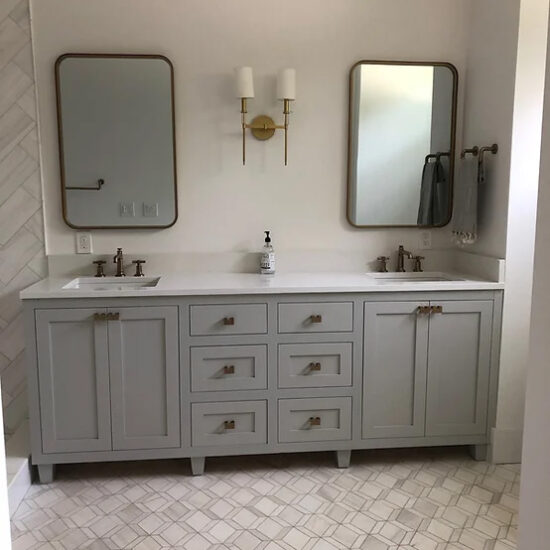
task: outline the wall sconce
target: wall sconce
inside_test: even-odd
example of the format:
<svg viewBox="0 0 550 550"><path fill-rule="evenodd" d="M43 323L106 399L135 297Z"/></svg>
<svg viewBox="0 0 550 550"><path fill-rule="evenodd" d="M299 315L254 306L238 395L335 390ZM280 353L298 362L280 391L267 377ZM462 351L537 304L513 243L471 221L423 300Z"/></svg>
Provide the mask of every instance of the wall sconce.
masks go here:
<svg viewBox="0 0 550 550"><path fill-rule="evenodd" d="M284 162L286 167L288 156L288 129L290 109L290 101L295 101L296 85L296 73L294 69L289 68L281 70L278 75L277 82L277 98L283 102L284 125L277 125L272 118L266 115L260 115L255 117L249 125L246 121L247 107L247 100L254 97L253 72L251 67L240 67L235 69L237 96L241 101L242 148L243 154L243 166L246 162L246 129L250 129L253 135L256 139L264 141L270 139L278 129L284 130L285 141L284 144Z"/></svg>

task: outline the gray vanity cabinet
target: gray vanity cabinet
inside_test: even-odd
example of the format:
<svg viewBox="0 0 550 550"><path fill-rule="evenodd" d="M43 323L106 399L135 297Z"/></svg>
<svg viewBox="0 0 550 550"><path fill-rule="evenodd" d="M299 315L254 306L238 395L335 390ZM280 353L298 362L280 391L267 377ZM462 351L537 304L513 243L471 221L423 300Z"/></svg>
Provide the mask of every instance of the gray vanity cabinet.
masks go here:
<svg viewBox="0 0 550 550"><path fill-rule="evenodd" d="M382 438L423 436L425 428L425 410L426 388L428 330L429 323L427 315L419 315L419 307L428 307L430 302L371 302L365 304L364 329L363 429L363 438Z"/></svg>
<svg viewBox="0 0 550 550"><path fill-rule="evenodd" d="M170 448L180 446L179 374L178 331L178 308L174 306L162 307L127 307L109 311L118 317L116 321L108 321L113 450Z"/></svg>
<svg viewBox="0 0 550 550"><path fill-rule="evenodd" d="M42 437L42 452L46 454L67 452L111 450L111 429L107 322L100 323L94 320L95 314L105 314L105 309L38 309L35 313L40 401L40 413Z"/></svg>
<svg viewBox="0 0 550 550"><path fill-rule="evenodd" d="M441 313L430 314L426 416L426 436L486 434L487 429L487 407L489 386L493 301L443 301L436 304L442 308Z"/></svg>

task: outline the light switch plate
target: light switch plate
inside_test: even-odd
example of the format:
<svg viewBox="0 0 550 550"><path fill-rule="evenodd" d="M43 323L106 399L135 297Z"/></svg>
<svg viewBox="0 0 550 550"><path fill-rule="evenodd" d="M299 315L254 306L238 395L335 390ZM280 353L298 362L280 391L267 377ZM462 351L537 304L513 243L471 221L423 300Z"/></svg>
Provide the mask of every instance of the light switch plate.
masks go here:
<svg viewBox="0 0 550 550"><path fill-rule="evenodd" d="M424 230L420 232L419 247L419 249L424 250L431 249L432 247L432 235L431 231L427 230Z"/></svg>
<svg viewBox="0 0 550 550"><path fill-rule="evenodd" d="M134 202L120 202L119 205L119 213L121 217L134 217L135 215L135 206Z"/></svg>
<svg viewBox="0 0 550 550"><path fill-rule="evenodd" d="M90 233L76 233L76 252L79 254L92 254L92 238Z"/></svg>
<svg viewBox="0 0 550 550"><path fill-rule="evenodd" d="M143 206L143 216L146 217L158 217L158 203L145 203L144 201Z"/></svg>

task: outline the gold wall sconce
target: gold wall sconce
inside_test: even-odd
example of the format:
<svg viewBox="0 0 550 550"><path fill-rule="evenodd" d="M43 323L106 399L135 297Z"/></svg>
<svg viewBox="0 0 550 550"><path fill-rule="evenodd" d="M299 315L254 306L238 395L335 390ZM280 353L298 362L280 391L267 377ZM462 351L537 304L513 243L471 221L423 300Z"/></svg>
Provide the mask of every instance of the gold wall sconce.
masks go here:
<svg viewBox="0 0 550 550"><path fill-rule="evenodd" d="M290 108L290 102L295 100L296 88L296 73L294 69L289 68L283 69L279 72L277 80L277 98L283 102L284 123L280 125L276 124L274 120L267 115L259 115L254 118L251 123L247 123L246 117L247 111L247 100L255 97L254 93L253 72L251 67L240 67L235 69L235 75L237 96L241 101L242 150L242 155L243 165L246 165L246 129L250 129L253 136L257 139L263 141L270 139L274 134L276 130L284 130L284 164L287 165L288 157L288 131Z"/></svg>

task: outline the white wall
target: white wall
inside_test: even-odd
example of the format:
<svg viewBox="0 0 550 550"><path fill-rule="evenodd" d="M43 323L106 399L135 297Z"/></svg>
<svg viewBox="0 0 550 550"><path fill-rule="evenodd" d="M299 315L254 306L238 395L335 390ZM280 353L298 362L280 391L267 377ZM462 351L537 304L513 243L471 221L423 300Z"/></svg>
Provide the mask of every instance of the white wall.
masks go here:
<svg viewBox="0 0 550 550"><path fill-rule="evenodd" d="M548 275L550 267L550 173L550 65L547 58L544 112L537 223L531 328L530 357L527 373L527 384L521 489L520 490L520 513L519 550L547 550L550 539L550 523L548 519L550 508L550 398L550 340L548 336L550 331L550 279Z"/></svg>
<svg viewBox="0 0 550 550"><path fill-rule="evenodd" d="M41 127L47 254L69 254L74 252L74 232L64 224L61 218L53 66L57 55L67 52L163 53L173 60L175 68L177 144L180 218L175 227L161 231L97 231L93 233L95 253L112 253L114 246L123 246L128 253L246 251L260 249L263 229L272 229L277 250L320 250L358 251L367 260L394 249L400 242L418 249L418 231L404 230L360 231L349 226L345 218L347 130L348 70L359 59L444 60L454 63L464 75L466 14L470 3L451 0L352 0L324 3L313 0L233 0L160 0L33 0L32 11ZM239 102L233 97L232 67L251 64L256 72L256 99L249 102L250 116L264 112L281 120L281 105L275 101L275 73L281 66L296 66L298 94L290 124L288 168L283 166L283 144L281 134L266 143L248 139L247 166L241 166ZM450 229L434 230L434 247L449 247Z"/></svg>

